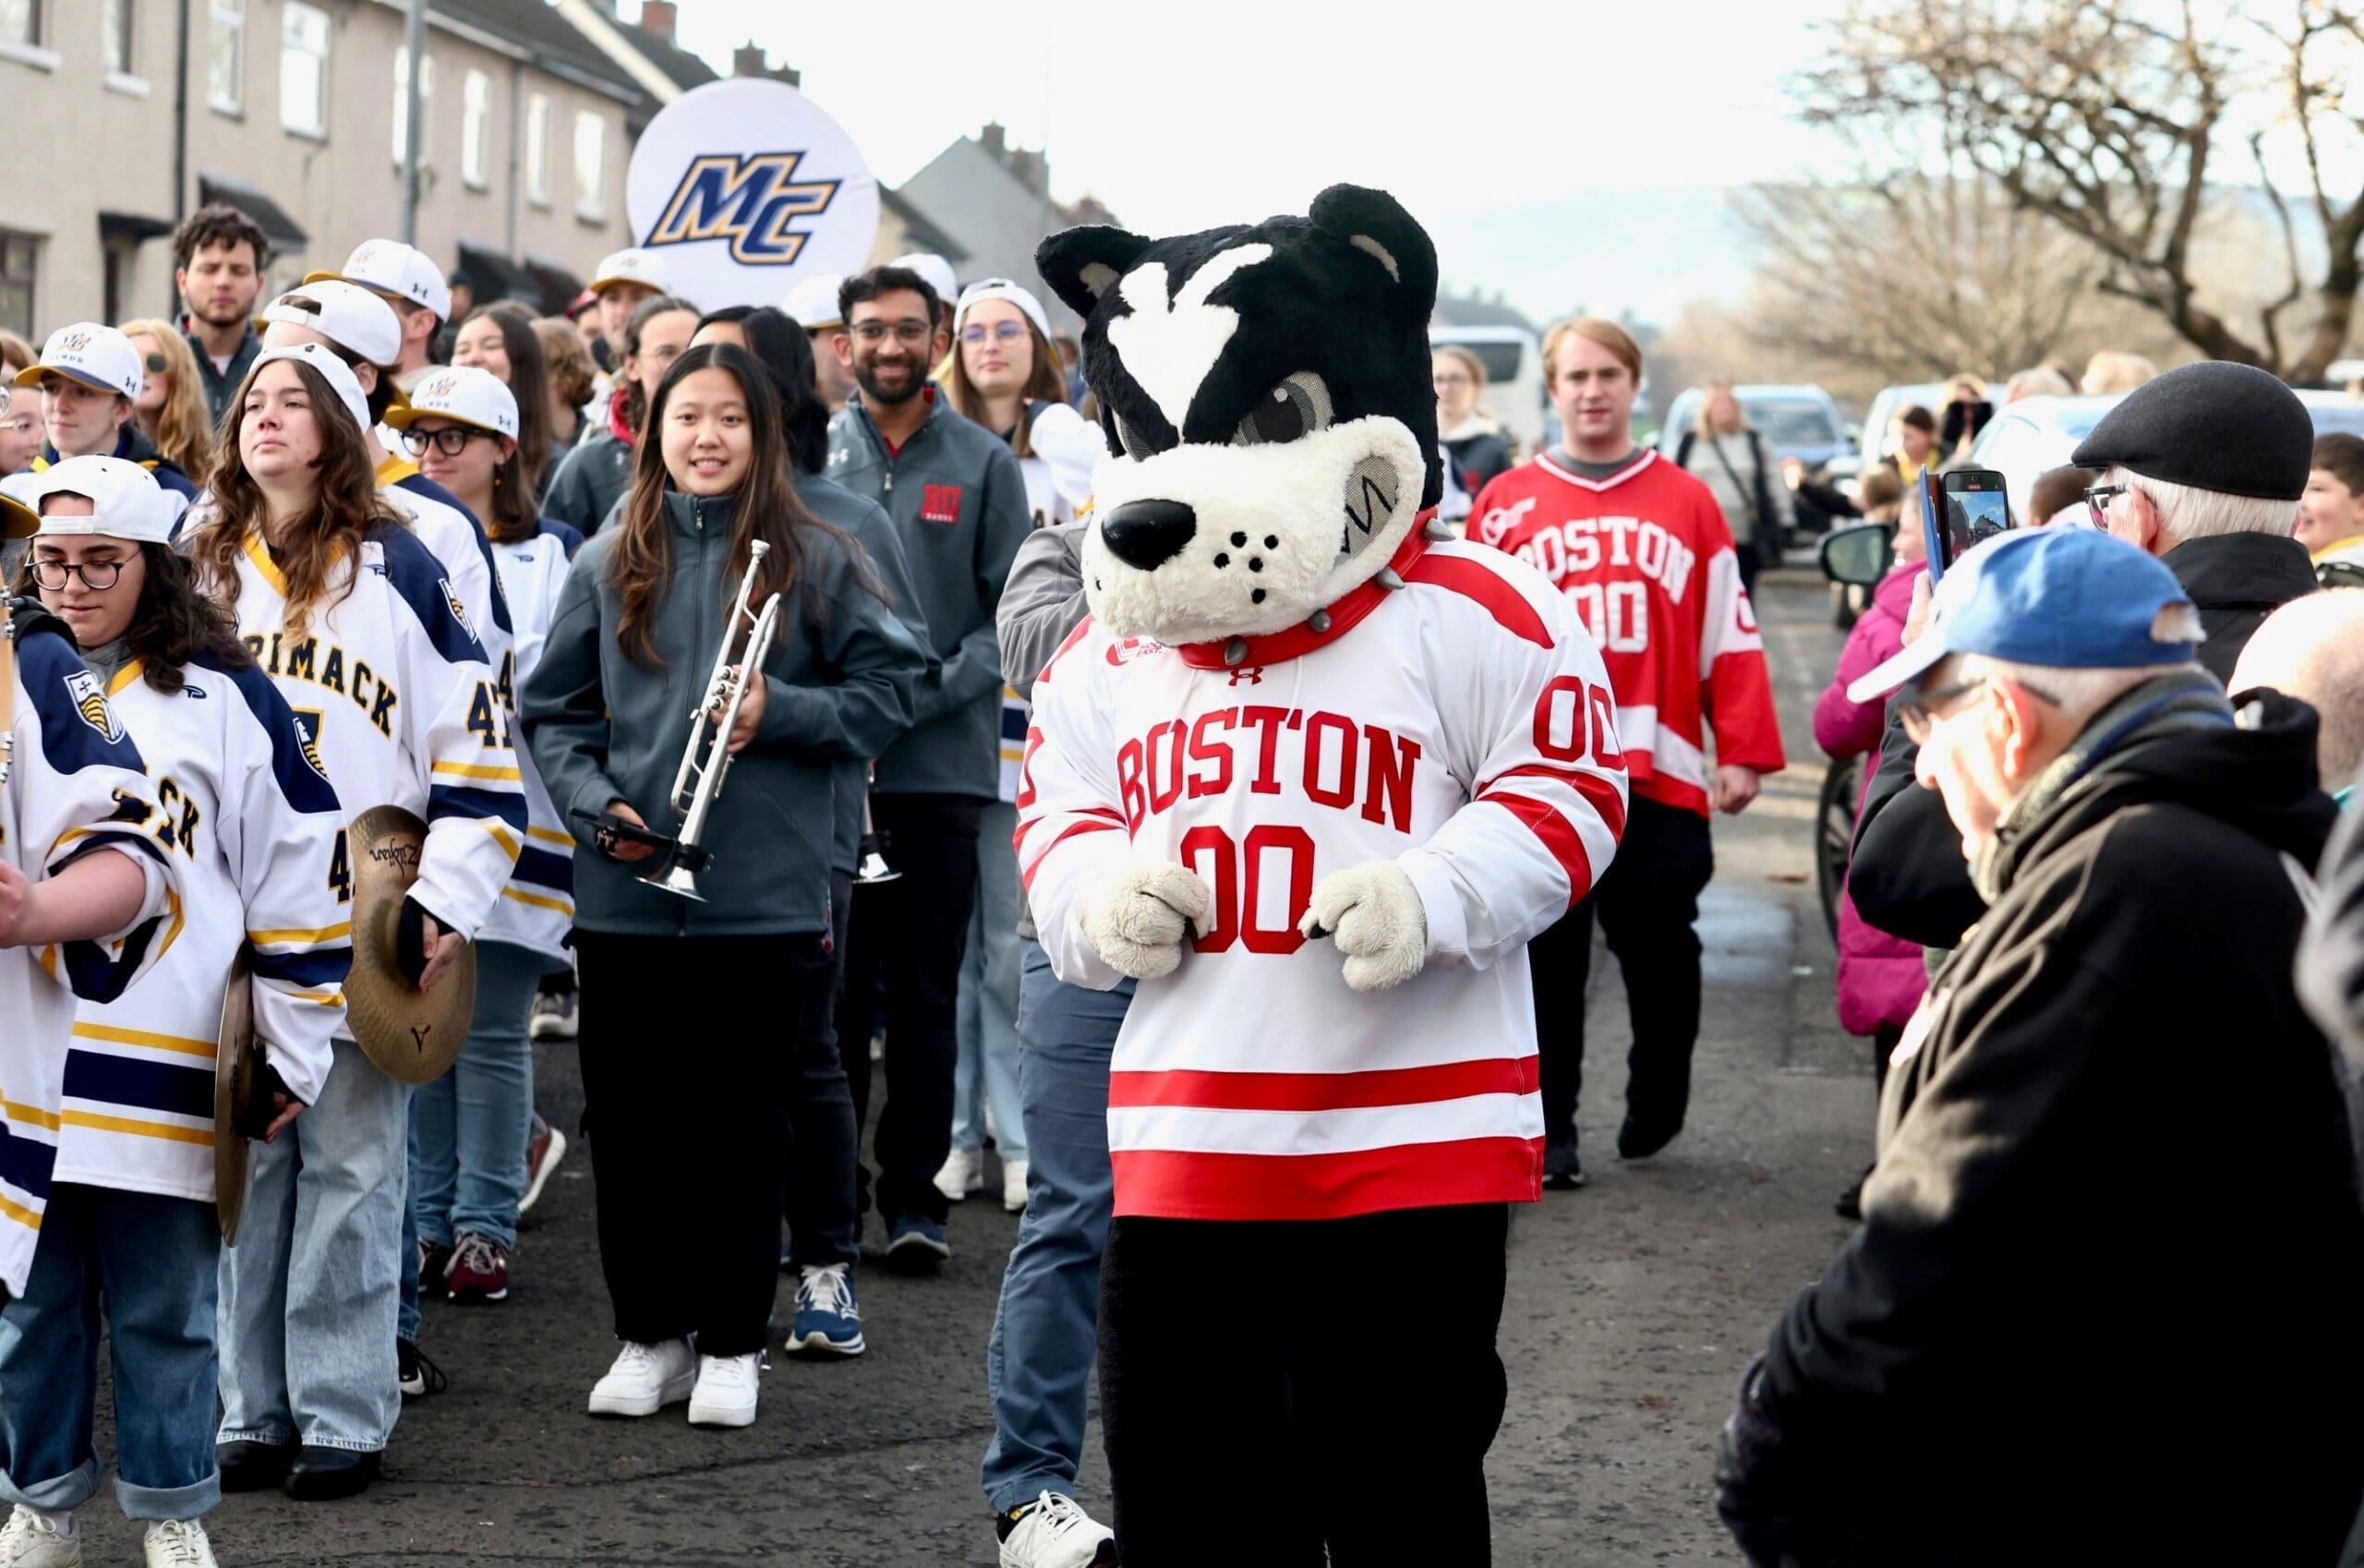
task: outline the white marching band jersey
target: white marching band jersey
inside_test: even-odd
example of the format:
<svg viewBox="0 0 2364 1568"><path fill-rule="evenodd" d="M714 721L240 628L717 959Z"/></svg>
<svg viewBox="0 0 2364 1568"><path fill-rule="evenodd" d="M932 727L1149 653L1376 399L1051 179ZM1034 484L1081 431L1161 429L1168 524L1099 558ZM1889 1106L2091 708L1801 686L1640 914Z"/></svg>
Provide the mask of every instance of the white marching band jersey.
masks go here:
<svg viewBox="0 0 2364 1568"><path fill-rule="evenodd" d="M211 1202L215 1195L213 1097L217 1042L226 978L241 944L251 946L256 1031L291 1095L316 1104L332 1061L331 1040L344 1022L343 985L350 959L349 908L337 899L335 861L344 820L339 799L286 702L259 669L227 670L208 658L186 665L180 692L157 692L134 660L110 681L109 699L142 752L157 812L147 827L182 874L187 927L151 974L121 999L79 1007L66 1064L54 1180Z"/></svg>
<svg viewBox="0 0 2364 1568"><path fill-rule="evenodd" d="M527 749L518 744L508 754L521 772L527 812L525 839L513 874L478 937L511 943L549 958L561 969L570 962L565 941L573 924L572 868L574 839L541 782ZM512 622L513 649L501 666L499 686L513 735L515 697L537 665L568 573L572 554L583 541L574 530L545 522L538 536L521 541L494 541L492 547Z"/></svg>
<svg viewBox="0 0 2364 1568"><path fill-rule="evenodd" d="M466 617L467 627L485 652L487 663L497 670L510 647L513 623L489 542L481 526L470 515L414 487L426 483L415 464L395 459L381 466L378 474L381 495L409 520L411 530L442 565Z"/></svg>
<svg viewBox="0 0 2364 1568"><path fill-rule="evenodd" d="M1043 944L1060 980L1103 989L1121 979L1081 936L1075 900L1101 876L1130 862L1180 862L1213 892L1210 919L1170 977L1141 982L1115 1047L1108 1116L1117 1215L1239 1220L1332 1218L1406 1207L1535 1200L1539 1193L1543 1127L1526 942L1566 913L1608 867L1623 825L1627 788L1603 662L1572 608L1536 571L1496 551L1412 537L1391 562L1407 585L1393 593L1368 583L1330 608L1331 628L1251 639L1235 663L1220 643L1175 647L1111 636L1088 619L1037 679L1016 848ZM1313 887L1323 877L1378 858L1395 861L1417 888L1429 925L1426 968L1396 988L1367 995L1346 986L1335 946L1298 935Z"/></svg>
<svg viewBox="0 0 2364 1568"><path fill-rule="evenodd" d="M312 742L346 813L353 817L379 804L397 804L429 825L411 897L446 928L474 939L513 872L526 821L522 781L496 680L442 566L416 536L380 527L363 543L357 567L338 566L337 582L300 633L285 627L285 581L259 537L249 532L238 565L238 630ZM340 905L350 909L350 864L340 857L332 870Z"/></svg>
<svg viewBox="0 0 2364 1568"><path fill-rule="evenodd" d="M0 853L34 881L55 874L78 855L107 846L128 851L143 867L146 893L132 924L110 940L40 949L0 948L0 1286L16 1295L24 1289L51 1184L61 1121L64 1077L77 997L108 1002L163 958L186 927L181 902L184 868L171 863L146 826L156 814L142 759L98 682L64 635L38 631L21 638L12 660L0 642L0 681L15 667L9 778L0 786Z"/></svg>

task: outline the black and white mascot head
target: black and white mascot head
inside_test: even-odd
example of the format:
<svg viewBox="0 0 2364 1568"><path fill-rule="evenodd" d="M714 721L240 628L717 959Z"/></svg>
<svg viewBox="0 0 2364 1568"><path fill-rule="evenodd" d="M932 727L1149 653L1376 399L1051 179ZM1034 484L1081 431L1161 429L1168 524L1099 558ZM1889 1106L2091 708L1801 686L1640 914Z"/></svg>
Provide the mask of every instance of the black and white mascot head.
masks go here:
<svg viewBox="0 0 2364 1568"><path fill-rule="evenodd" d="M1111 457L1096 472L1093 520L1081 551L1089 606L1110 633L1175 644L1266 634L1300 624L1381 573L1442 488L1427 330L1435 297L1438 267L1431 240L1399 203L1382 192L1342 184L1321 192L1308 214L1154 240L1106 226L1072 229L1044 241L1036 257L1043 277L1086 322L1082 363L1099 405Z"/></svg>

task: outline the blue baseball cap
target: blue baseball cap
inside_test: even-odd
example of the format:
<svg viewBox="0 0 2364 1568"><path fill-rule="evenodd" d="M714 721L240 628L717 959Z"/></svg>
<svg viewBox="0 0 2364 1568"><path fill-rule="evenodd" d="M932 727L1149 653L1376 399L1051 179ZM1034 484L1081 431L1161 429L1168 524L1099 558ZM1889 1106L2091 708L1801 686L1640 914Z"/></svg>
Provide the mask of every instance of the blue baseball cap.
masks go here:
<svg viewBox="0 0 2364 1568"><path fill-rule="evenodd" d="M1857 703L1882 697L1916 680L1950 654L1971 654L2010 662L2062 669L2135 669L2187 663L2196 657L2197 642L2163 638L2161 611L2192 603L2166 567L2147 553L2105 533L2086 529L2040 528L2011 533L1966 554L1943 578L1934 597L1929 625L1918 640L1849 686L1847 695Z"/></svg>

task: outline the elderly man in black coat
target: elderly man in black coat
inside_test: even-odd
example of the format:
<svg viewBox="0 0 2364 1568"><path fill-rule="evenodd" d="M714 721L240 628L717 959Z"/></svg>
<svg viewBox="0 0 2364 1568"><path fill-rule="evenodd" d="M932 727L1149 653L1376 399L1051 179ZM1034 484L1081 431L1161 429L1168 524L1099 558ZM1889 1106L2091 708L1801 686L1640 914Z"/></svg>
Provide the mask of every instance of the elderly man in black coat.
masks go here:
<svg viewBox="0 0 2364 1568"><path fill-rule="evenodd" d="M1897 709L1919 743L1918 778L1944 801L1987 910L1938 973L1891 1061L1861 1230L1786 1314L1746 1377L1719 1457L1719 1506L1753 1564L2322 1563L2335 1562L2364 1492L2364 1227L2342 1094L2326 1045L2298 1006L2290 966L2306 912L2291 867L2315 863L2334 814L2317 785L2312 710L2268 693L2237 709L2196 659L2201 614L2167 568L2127 543L2087 530L2044 530L1984 546L1946 577L1927 632L1856 691L1907 684Z"/></svg>

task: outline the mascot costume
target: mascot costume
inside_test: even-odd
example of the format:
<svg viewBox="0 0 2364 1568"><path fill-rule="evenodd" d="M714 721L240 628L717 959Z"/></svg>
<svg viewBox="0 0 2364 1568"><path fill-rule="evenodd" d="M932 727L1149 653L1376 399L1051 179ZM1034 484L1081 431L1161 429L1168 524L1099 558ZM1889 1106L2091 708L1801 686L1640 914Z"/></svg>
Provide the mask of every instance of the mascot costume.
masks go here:
<svg viewBox="0 0 2364 1568"><path fill-rule="evenodd" d="M1142 981L1115 1050L1108 1119L1116 1195L1102 1278L1102 1406L1122 1557L1126 1564L1484 1562L1489 1531L1482 1464L1505 1404L1495 1339L1503 1299L1508 1204L1538 1197L1543 1129L1526 943L1584 899L1616 850L1627 789L1601 657L1565 598L1516 558L1457 541L1432 522L1442 484L1427 334L1438 269L1429 235L1384 192L1337 186L1296 215L1156 241L1100 226L1056 235L1037 254L1042 275L1087 321L1083 358L1108 442L1081 560L1090 615L1040 674L1019 797L1018 854L1042 942L1060 980L1093 988ZM1247 1520L1230 1501L1245 1475L1260 1491ZM1399 1306L1420 1280L1417 1342Z"/></svg>

